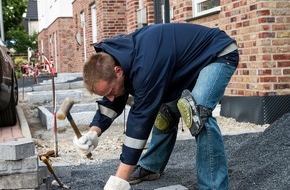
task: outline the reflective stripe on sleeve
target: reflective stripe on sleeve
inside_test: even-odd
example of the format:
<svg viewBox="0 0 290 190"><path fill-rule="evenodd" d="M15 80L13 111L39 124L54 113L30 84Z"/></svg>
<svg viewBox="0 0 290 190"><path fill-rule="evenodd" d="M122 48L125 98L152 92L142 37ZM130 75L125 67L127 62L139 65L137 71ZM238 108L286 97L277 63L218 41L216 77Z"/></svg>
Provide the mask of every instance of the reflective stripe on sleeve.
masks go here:
<svg viewBox="0 0 290 190"><path fill-rule="evenodd" d="M101 114L105 115L110 118L113 119L117 116L117 113L113 110L102 105L97 106L99 107L99 110Z"/></svg>
<svg viewBox="0 0 290 190"><path fill-rule="evenodd" d="M125 136L124 143L124 145L130 148L137 149L142 149L144 148L147 141L148 140L143 140L131 138L132 137Z"/></svg>

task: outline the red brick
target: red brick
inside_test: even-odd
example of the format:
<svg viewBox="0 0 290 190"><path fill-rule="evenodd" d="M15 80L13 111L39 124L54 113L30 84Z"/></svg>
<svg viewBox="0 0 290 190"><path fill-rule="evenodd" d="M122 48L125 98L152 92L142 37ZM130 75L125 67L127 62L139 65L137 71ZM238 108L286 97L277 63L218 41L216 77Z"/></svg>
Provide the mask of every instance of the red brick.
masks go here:
<svg viewBox="0 0 290 190"><path fill-rule="evenodd" d="M260 69L258 71L258 75L271 75L272 74L272 70L270 69L262 69L264 70Z"/></svg>
<svg viewBox="0 0 290 190"><path fill-rule="evenodd" d="M270 17L266 18L260 18L258 19L258 23L274 23L275 22L275 18L273 17Z"/></svg>
<svg viewBox="0 0 290 190"><path fill-rule="evenodd" d="M278 62L277 65L279 67L290 67L290 61L280 61L282 62Z"/></svg>
<svg viewBox="0 0 290 190"><path fill-rule="evenodd" d="M256 61L256 56L254 55L252 56L250 56L250 61Z"/></svg>
<svg viewBox="0 0 290 190"><path fill-rule="evenodd" d="M255 10L257 9L257 5L255 3L254 5L250 5L250 11Z"/></svg>
<svg viewBox="0 0 290 190"><path fill-rule="evenodd" d="M257 13L257 16L261 16L270 15L270 10L259 10L255 13Z"/></svg>
<svg viewBox="0 0 290 190"><path fill-rule="evenodd" d="M282 77L278 77L278 82L290 82L290 77L288 76L280 76Z"/></svg>
<svg viewBox="0 0 290 190"><path fill-rule="evenodd" d="M259 33L259 38L274 38L275 36L275 32L261 32L263 33Z"/></svg>
<svg viewBox="0 0 290 190"><path fill-rule="evenodd" d="M289 75L290 78L290 69L283 69L283 74L285 75Z"/></svg>
<svg viewBox="0 0 290 190"><path fill-rule="evenodd" d="M271 77L260 77L260 82L277 82L277 77L273 77L275 76Z"/></svg>
<svg viewBox="0 0 290 190"><path fill-rule="evenodd" d="M290 54L282 54L278 55L273 55L273 59L276 60L290 60Z"/></svg>
<svg viewBox="0 0 290 190"><path fill-rule="evenodd" d="M290 88L290 84L289 83L287 84L283 84L279 83L281 84L274 84L274 88L275 90L288 89Z"/></svg>

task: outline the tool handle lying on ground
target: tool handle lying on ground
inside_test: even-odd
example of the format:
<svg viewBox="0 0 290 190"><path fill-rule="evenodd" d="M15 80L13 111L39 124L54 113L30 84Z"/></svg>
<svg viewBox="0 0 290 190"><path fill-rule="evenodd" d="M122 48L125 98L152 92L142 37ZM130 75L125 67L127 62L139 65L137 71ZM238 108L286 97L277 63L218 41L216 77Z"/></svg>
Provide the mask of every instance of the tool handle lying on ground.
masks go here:
<svg viewBox="0 0 290 190"><path fill-rule="evenodd" d="M55 173L54 170L50 164L47 157L45 156L40 156L40 160L42 160L46 165L49 171L53 176L57 182L58 182L59 186L64 188L69 189L69 186L66 185L60 181L60 180Z"/></svg>
<svg viewBox="0 0 290 190"><path fill-rule="evenodd" d="M74 132L78 139L82 136L72 117L70 113L70 109L71 109L74 103L74 101L73 100L69 98L65 98L65 99L59 109L56 114L56 117L60 120L64 120L66 117L70 123L71 127L73 128ZM91 159L92 155L91 153L90 153L85 156L90 159Z"/></svg>
<svg viewBox="0 0 290 190"><path fill-rule="evenodd" d="M42 156L44 156L48 158L51 156L55 155L55 151L53 150L48 150L47 152L40 154L39 155L40 160Z"/></svg>

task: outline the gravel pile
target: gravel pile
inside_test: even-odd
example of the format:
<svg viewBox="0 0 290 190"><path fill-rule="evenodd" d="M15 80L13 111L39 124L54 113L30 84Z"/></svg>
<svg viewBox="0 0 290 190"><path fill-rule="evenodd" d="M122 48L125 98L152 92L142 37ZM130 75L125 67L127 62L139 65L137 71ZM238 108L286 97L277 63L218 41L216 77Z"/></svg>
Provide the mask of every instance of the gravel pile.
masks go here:
<svg viewBox="0 0 290 190"><path fill-rule="evenodd" d="M265 189L274 190L290 190L290 113L288 113L275 122L262 133L257 136L250 139L242 146L230 155L230 165L232 180L237 182L232 184L232 189L240 190L244 189L267 190Z"/></svg>

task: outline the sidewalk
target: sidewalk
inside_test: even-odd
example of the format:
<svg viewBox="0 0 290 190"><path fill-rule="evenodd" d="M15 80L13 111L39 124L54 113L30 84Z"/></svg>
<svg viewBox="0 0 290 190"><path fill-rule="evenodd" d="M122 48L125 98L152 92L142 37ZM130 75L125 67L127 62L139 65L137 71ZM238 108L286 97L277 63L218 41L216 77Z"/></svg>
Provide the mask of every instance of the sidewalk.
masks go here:
<svg viewBox="0 0 290 190"><path fill-rule="evenodd" d="M0 143L13 141L17 141L18 138L23 138L22 130L21 129L18 120L17 123L13 126L1 127L0 130Z"/></svg>

